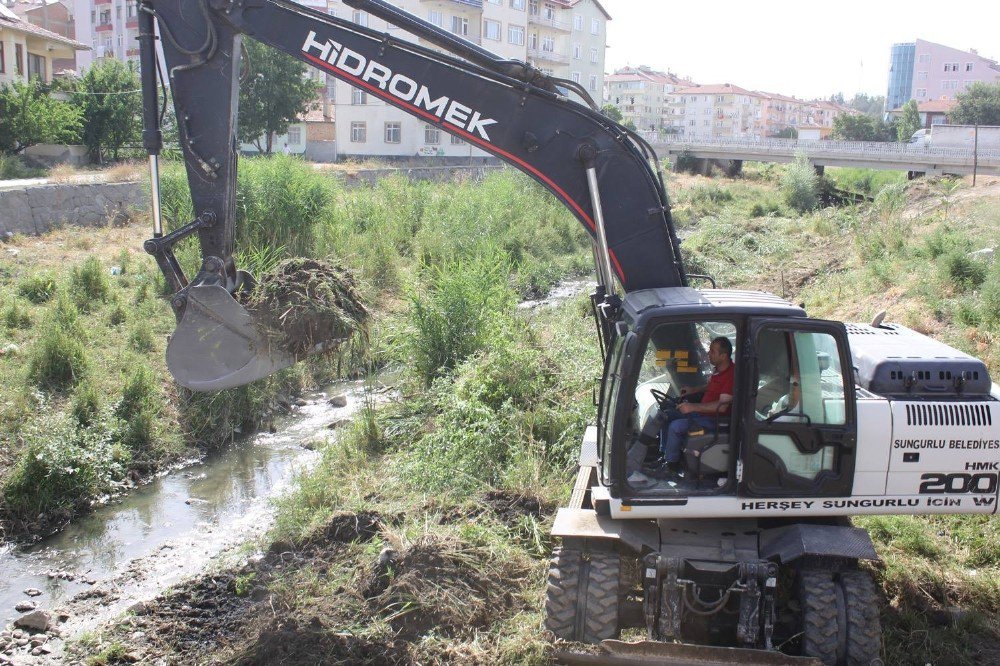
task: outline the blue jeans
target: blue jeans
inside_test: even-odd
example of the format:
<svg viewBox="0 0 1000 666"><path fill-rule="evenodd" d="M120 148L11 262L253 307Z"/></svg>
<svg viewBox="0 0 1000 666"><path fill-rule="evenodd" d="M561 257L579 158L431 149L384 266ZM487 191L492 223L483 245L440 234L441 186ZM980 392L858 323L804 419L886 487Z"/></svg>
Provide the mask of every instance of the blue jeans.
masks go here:
<svg viewBox="0 0 1000 666"><path fill-rule="evenodd" d="M671 463L678 463L686 439L688 430L693 426L699 426L708 431L715 432L717 425L716 419L702 414L693 414L685 415L676 410L669 414L667 421L660 432L660 450L665 461Z"/></svg>

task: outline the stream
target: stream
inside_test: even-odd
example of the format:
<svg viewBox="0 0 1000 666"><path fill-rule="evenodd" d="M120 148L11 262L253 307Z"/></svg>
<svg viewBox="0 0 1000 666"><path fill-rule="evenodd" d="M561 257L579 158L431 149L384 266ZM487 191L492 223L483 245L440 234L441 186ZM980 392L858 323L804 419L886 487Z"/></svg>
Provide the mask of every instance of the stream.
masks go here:
<svg viewBox="0 0 1000 666"><path fill-rule="evenodd" d="M314 465L319 456L311 442L325 435L334 436L330 424L350 418L365 401L364 382L341 382L305 395L289 414L276 417L274 433L260 433L236 442L222 451L168 473L77 520L57 534L27 548L7 545L0 553L0 609L6 626L23 613L15 609L16 605L34 603L38 609L51 612L62 639L78 635L159 594L168 587L203 571L211 560L264 534L274 518L274 501L294 480L297 473ZM30 644L0 656L0 664L13 656L15 663L52 663L60 651L62 640L57 636L45 644L52 654L29 656ZM331 405L330 396L344 396L346 406Z"/></svg>

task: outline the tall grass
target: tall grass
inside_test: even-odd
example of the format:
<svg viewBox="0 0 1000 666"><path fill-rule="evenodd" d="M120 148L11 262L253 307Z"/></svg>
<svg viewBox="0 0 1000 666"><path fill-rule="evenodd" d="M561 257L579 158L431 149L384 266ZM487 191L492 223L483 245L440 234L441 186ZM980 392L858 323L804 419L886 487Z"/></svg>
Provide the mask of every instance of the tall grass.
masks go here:
<svg viewBox="0 0 1000 666"><path fill-rule="evenodd" d="M819 187L818 178L812 166L804 155L797 155L794 163L788 166L782 179L782 189L786 202L791 208L800 213L806 213L816 209L819 204Z"/></svg>

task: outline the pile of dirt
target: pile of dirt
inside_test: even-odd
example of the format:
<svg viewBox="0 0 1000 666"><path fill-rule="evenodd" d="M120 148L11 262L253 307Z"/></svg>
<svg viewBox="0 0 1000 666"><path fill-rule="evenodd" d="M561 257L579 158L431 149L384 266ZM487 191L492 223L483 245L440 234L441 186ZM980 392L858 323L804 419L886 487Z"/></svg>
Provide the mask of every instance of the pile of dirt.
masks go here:
<svg viewBox="0 0 1000 666"><path fill-rule="evenodd" d="M403 638L415 638L431 631L448 636L463 630L486 627L511 604L510 594L502 590L494 581L487 577L477 559L447 543L436 539L428 539L413 546L392 560L388 571L395 576L388 580L384 591L370 599L370 603L378 615L389 622L396 634ZM385 568L385 557L381 557L375 568Z"/></svg>
<svg viewBox="0 0 1000 666"><path fill-rule="evenodd" d="M326 345L332 341L342 341L364 328L369 316L353 275L346 269L316 259L292 258L279 263L273 271L259 278L258 283L245 304L247 309L262 324L269 341L299 358L321 345Z"/></svg>
<svg viewBox="0 0 1000 666"><path fill-rule="evenodd" d="M530 517L540 521L543 509L543 504L537 497L504 490L494 490L486 493L483 498L484 502L495 515L503 522L508 525L516 523L523 517ZM549 510L552 507L544 507Z"/></svg>
<svg viewBox="0 0 1000 666"><path fill-rule="evenodd" d="M306 623L289 616L279 620L275 619L271 625L261 631L256 641L233 661L239 666L257 666L299 664L364 664L376 666L412 663L406 645L400 641L370 641L354 635L333 632L326 628L320 618L314 617Z"/></svg>

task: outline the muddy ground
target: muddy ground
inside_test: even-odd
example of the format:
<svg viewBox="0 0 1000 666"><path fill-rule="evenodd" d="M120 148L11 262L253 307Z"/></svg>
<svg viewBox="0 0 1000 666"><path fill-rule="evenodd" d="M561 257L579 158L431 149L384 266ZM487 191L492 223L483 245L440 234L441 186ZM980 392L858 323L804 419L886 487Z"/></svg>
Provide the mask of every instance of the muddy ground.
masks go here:
<svg viewBox="0 0 1000 666"><path fill-rule="evenodd" d="M487 552L445 535L430 535L402 544L395 532L407 516L373 512L339 513L301 545L274 541L266 552L248 557L242 563L201 575L150 601L136 604L115 625L69 646L61 664L237 664L241 665L479 663L474 645L477 634L520 613L536 611L532 601L520 596L515 582L536 574L542 563L496 560ZM526 517L542 519L556 509L535 498L495 490L481 496L478 505L442 511L433 503L423 508L428 518L440 524L496 521L512 527Z"/></svg>

